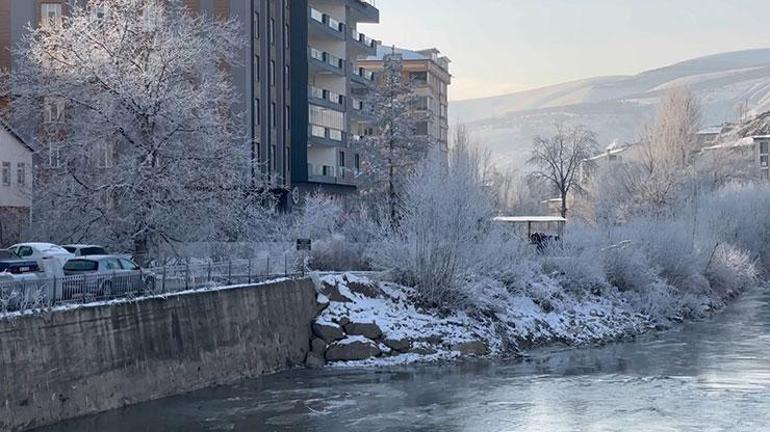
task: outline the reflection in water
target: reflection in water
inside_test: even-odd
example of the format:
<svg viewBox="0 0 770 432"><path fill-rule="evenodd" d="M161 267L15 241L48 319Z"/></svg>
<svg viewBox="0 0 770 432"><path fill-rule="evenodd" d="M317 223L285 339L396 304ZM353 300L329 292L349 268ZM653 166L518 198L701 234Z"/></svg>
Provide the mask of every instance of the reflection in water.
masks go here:
<svg viewBox="0 0 770 432"><path fill-rule="evenodd" d="M47 431L187 431L598 431L676 431L765 430L770 427L770 294L762 289L743 297L723 313L708 321L686 325L677 330L645 337L639 341L589 349L543 350L515 363L479 363L405 367L370 371L292 371L224 387L144 404L54 426Z"/></svg>

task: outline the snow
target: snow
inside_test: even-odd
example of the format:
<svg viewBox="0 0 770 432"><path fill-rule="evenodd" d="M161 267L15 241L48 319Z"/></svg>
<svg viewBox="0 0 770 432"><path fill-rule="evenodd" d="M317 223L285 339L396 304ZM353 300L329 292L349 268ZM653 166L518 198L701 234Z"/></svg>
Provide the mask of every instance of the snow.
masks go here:
<svg viewBox="0 0 770 432"><path fill-rule="evenodd" d="M345 319L358 323L377 323L386 339L413 341L412 352L402 354L392 353L382 344L378 345L386 355L368 360L334 363L335 367L360 367L393 365L450 360L462 356L452 348L459 343L480 341L487 345L492 356L503 356L512 354L504 343L512 342L516 351L557 341L574 345L602 343L645 332L654 326L651 317L633 312L631 307L618 296L601 297L597 296L578 297L565 295L547 312L531 297L520 295L511 297L494 318L461 311L429 310L415 304L415 291L411 288L385 282L374 282L370 279L344 274L322 276L318 283L336 287L346 297L352 299L351 303L332 301L315 322L330 325ZM357 284L377 285L381 294L380 298L371 298L351 291L346 284L354 280ZM549 285L540 289L559 290L558 281L543 277L531 283ZM364 336L349 336L340 343L369 342ZM427 350L416 354L415 349Z"/></svg>

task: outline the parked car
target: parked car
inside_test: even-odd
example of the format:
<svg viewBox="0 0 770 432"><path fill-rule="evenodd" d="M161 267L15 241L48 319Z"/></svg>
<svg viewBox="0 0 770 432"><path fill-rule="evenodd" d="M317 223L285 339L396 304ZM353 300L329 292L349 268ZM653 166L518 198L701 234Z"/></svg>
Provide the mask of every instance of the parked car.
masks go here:
<svg viewBox="0 0 770 432"><path fill-rule="evenodd" d="M61 276L61 269L66 262L75 256L60 246L49 243L21 243L11 246L8 250L25 260L35 260L40 270L45 272L49 276Z"/></svg>
<svg viewBox="0 0 770 432"><path fill-rule="evenodd" d="M9 273L14 274L33 273L39 271L39 267L36 261L31 259L22 259L10 250L0 250L0 273Z"/></svg>
<svg viewBox="0 0 770 432"><path fill-rule="evenodd" d="M109 254L105 248L101 246L96 245L74 244L69 245L63 245L62 248L63 248L77 257L81 256L108 255Z"/></svg>
<svg viewBox="0 0 770 432"><path fill-rule="evenodd" d="M136 263L122 256L116 255L95 255L72 258L66 262L63 268L65 277L62 284L62 298L66 300L80 297L103 298L109 298L130 295L141 295L148 289L154 286L154 275L143 271Z"/></svg>

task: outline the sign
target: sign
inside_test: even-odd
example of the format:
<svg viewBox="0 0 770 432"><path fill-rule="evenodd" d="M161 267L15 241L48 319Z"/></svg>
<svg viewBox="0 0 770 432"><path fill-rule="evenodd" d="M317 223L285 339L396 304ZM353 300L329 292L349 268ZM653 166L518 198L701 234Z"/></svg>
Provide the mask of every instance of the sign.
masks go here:
<svg viewBox="0 0 770 432"><path fill-rule="evenodd" d="M312 241L309 239L297 239L296 244L296 249L299 251L311 251L312 245Z"/></svg>

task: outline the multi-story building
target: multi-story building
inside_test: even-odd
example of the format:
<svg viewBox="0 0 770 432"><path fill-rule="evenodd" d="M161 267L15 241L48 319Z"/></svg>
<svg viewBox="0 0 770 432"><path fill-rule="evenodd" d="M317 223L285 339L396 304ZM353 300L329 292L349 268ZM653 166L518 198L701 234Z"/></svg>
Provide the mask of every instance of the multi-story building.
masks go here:
<svg viewBox="0 0 770 432"><path fill-rule="evenodd" d="M292 16L292 61L293 104L292 129L295 133L294 142L292 180L300 191L321 190L334 193L355 190L356 172L360 166L360 157L354 145L357 124L363 106L359 96L367 93L374 84L374 75L355 66L356 60L374 54L379 43L358 31L358 23L375 23L379 21L379 12L370 1L354 0L293 0L295 12Z"/></svg>
<svg viewBox="0 0 770 432"><path fill-rule="evenodd" d="M416 51L392 47L380 46L375 54L357 62L358 66L366 71L377 73L383 70L385 56L393 54L400 55L403 60L404 78L409 80L414 87L417 98L414 108L418 120L416 125L417 133L431 138L444 151L448 150L448 90L452 77L449 70L450 60L446 57L440 55L440 51L434 48Z"/></svg>
<svg viewBox="0 0 770 432"><path fill-rule="evenodd" d="M275 190L290 191L295 183L302 189L351 190L355 188L354 174L360 159L352 145L352 133L361 103L354 95L364 93L363 89L373 85L373 75L355 66L355 59L375 54L377 42L357 31L358 23L375 23L379 21L379 11L370 1L360 0L184 0L185 5L193 11L216 17L239 19L247 42L242 50L238 64L231 67L232 76L241 100L235 110L244 114L243 145L248 145L255 163L247 168L255 184L269 183ZM21 43L27 23L57 22L66 12L66 0L0 0L0 68L14 69L8 49Z"/></svg>
<svg viewBox="0 0 770 432"><path fill-rule="evenodd" d="M32 176L32 150L7 124L0 120L0 246L6 246L19 242L28 230L30 220Z"/></svg>

